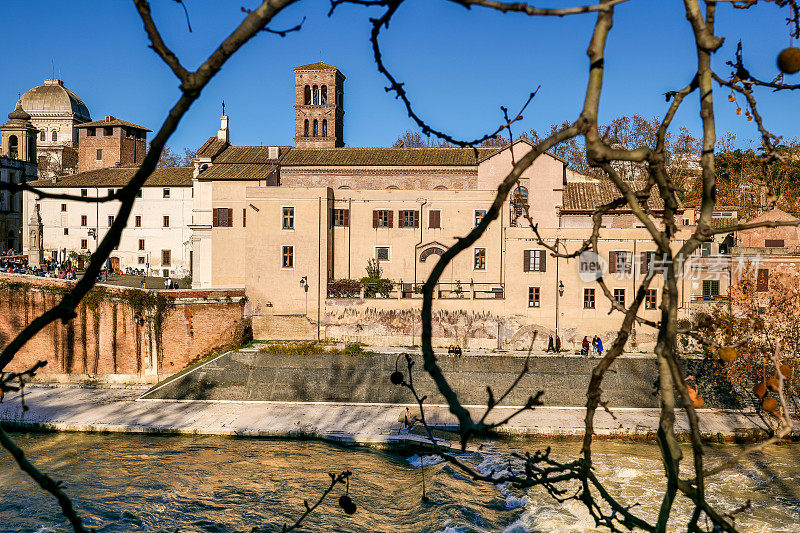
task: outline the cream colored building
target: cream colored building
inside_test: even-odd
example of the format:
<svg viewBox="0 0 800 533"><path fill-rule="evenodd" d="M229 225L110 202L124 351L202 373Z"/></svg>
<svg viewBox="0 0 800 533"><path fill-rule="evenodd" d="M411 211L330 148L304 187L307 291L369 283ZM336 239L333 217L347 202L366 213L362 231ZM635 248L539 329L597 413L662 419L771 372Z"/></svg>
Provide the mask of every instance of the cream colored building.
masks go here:
<svg viewBox="0 0 800 533"><path fill-rule="evenodd" d="M151 275L180 278L188 275L191 270L190 227L192 204L192 168L158 168L148 179L135 203L119 247L111 253L110 262L114 269L148 269ZM24 220L29 220L38 207L44 259L64 260L73 252L80 254L93 253L113 222L120 205L118 201L92 202L58 199L37 199L34 194L26 192L24 196ZM115 192L129 181L135 172L135 168L106 168L57 178L36 180L29 184L51 194L65 194L92 199L106 196ZM24 244L26 250L32 248L26 237Z"/></svg>

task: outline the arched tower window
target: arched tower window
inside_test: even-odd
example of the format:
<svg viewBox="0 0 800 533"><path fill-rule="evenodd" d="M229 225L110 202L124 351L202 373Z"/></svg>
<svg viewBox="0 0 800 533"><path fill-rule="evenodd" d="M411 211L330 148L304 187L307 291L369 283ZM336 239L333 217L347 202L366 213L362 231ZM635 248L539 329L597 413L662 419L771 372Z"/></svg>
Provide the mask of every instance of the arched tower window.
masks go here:
<svg viewBox="0 0 800 533"><path fill-rule="evenodd" d="M57 131L55 130L53 130L52 135L52 142L56 142L57 140Z"/></svg>
<svg viewBox="0 0 800 533"><path fill-rule="evenodd" d="M318 137L319 132L318 129L318 120L316 119L314 119L313 124L313 137Z"/></svg>
<svg viewBox="0 0 800 533"><path fill-rule="evenodd" d="M322 121L322 135L323 137L327 137L328 136L327 125L327 121L328 120L324 119Z"/></svg>
<svg viewBox="0 0 800 533"><path fill-rule="evenodd" d="M312 105L318 105L319 103L319 89L317 85L312 86Z"/></svg>
<svg viewBox="0 0 800 533"><path fill-rule="evenodd" d="M18 139L16 135L10 135L8 139L9 154L12 158L16 158L18 154Z"/></svg>
<svg viewBox="0 0 800 533"><path fill-rule="evenodd" d="M46 135L45 131L40 131L39 141L45 141L46 139Z"/></svg>
<svg viewBox="0 0 800 533"><path fill-rule="evenodd" d="M310 105L311 103L311 88L309 85L305 85L304 92L304 101L305 105Z"/></svg>
<svg viewBox="0 0 800 533"><path fill-rule="evenodd" d="M309 120L307 119L305 119L304 124L304 131L303 135L307 137L309 134Z"/></svg>
<svg viewBox="0 0 800 533"><path fill-rule="evenodd" d="M327 87L328 86L325 85L321 86L321 102L320 100L321 105L327 105Z"/></svg>

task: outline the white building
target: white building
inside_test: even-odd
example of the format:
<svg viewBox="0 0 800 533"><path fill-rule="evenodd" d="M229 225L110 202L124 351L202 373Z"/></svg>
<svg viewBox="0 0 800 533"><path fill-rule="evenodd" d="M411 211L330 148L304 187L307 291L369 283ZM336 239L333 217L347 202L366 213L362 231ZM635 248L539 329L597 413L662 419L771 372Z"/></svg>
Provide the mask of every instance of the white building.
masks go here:
<svg viewBox="0 0 800 533"><path fill-rule="evenodd" d="M143 269L149 268L150 275L183 277L191 273L190 229L192 210L192 167L158 168L145 183L140 196L136 201L119 246L110 256L112 268L124 270L128 267ZM23 220L29 221L38 204L41 221L42 246L44 257L62 260L74 252L80 255L94 252L113 222L119 208L119 201L97 202L57 199L37 199L36 195L25 192ZM66 194L81 197L95 198L107 196L127 184L134 174L136 168L107 168L51 179L41 179L31 182L32 186L52 194ZM23 245L26 250L30 249L27 231Z"/></svg>

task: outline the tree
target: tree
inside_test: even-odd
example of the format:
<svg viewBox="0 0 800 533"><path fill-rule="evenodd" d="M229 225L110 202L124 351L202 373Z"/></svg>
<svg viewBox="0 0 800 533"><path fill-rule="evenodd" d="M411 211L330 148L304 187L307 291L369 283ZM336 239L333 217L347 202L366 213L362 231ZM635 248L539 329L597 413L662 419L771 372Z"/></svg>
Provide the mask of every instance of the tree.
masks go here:
<svg viewBox="0 0 800 533"><path fill-rule="evenodd" d="M165 146L161 153L161 154L157 163L157 167L179 167L192 166L196 151L188 148L184 148L182 156L177 153L169 146Z"/></svg>
<svg viewBox="0 0 800 533"><path fill-rule="evenodd" d="M521 468L485 475L439 447L423 414L426 398L417 396L411 375L414 361L407 357L407 372L393 371L391 382L407 388L416 400L434 453L474 480L494 484L509 483L520 488L541 486L558 500L573 499L582 502L598 525L614 531L637 528L649 531L665 531L677 497L689 501L692 511L687 530L736 531L732 516L717 508L706 496L714 475L732 465L732 461L707 467L693 391L680 365L679 334L703 336L695 329L681 327L677 321L679 271L701 243L719 233L765 226L797 225L793 222L768 222L715 229L711 224L717 177L714 151L717 141L713 95L715 84L745 100L747 112L763 142L757 159L762 168L790 162L779 143L780 139L768 130L758 109L756 90L798 90L780 77L767 81L753 77L742 60L741 48L730 63L733 71L722 76L712 70L711 59L724 40L715 34L716 1L707 0L702 9L699 0L684 0L683 5L696 55L691 79L668 82L679 88L667 92L664 117L660 120L619 119L602 128L598 121L605 70L606 43L611 33L616 9L633 0L602 0L596 4L558 9L541 9L522 3L508 3L492 0L450 0L463 6L523 14L529 17L587 15L595 18L592 34L587 37L586 95L572 116L541 139L517 161L498 187L495 199L480 223L441 255L422 289L422 364L458 420L458 432L463 448L473 438L489 435L502 422L487 422L489 414L509 393L497 397L488 388L486 410L467 409L438 363L432 347L433 292L450 261L477 241L500 214L520 175L547 150L564 150L575 166L610 180L622 196L595 211L593 229L580 246L568 251L562 242L546 242L531 223L531 238L554 255L571 259L587 251L597 252L597 239L606 212L625 206L649 232L665 267L661 283L661 315L655 323L637 316L654 276L644 277L629 308L617 302L602 278L596 280L600 289L623 318L616 339L594 369L588 386L584 437L578 458L562 463L551 457L548 449L520 455ZM649 522L636 506L622 505L595 474L592 447L595 414L600 407L608 408L602 397L602 380L626 346L635 324L655 328L659 334L655 350L659 379L660 423L657 440L662 453L665 481L657 520ZM148 0L133 0L153 49L179 81L181 93L152 142L150 150L129 183L113 196L99 199L71 198L80 201L120 200L119 214L92 256L85 275L57 305L36 318L0 352L1 371L24 343L52 322L71 320L81 299L87 294L126 226L137 192L157 165L169 137L210 80L246 42L259 33L284 35L301 27L275 31L266 25L293 0L265 0L254 10L243 8L245 18L196 71L189 71L165 43L151 14ZM690 95L696 95L702 127L698 168L700 193L698 226L686 241L676 241L676 216L683 191L670 174L669 137L674 116ZM416 111L401 81L392 74L381 53L380 36L405 0L331 0L332 11L346 3L383 8L383 13L371 19L370 42L378 71L387 79L387 92L394 94L423 134L460 147L478 146L508 131L536 95L535 89L517 114L510 117L505 107L503 124L476 139L463 139L430 126ZM1 428L0 441L26 473L55 497L76 531L86 531L65 490L31 464ZM691 466L682 471L684 455L674 428L677 410L685 410L691 429ZM787 8L790 36L800 39L800 8L795 0L775 0L776 5ZM38 363L23 373L4 373L0 379L2 390L12 390L12 381L32 376L42 366ZM657 216L647 210L643 197L658 194L665 206ZM776 393L784 403L779 345L770 359L779 375ZM14 191L29 190L45 198L49 194L24 184L1 183L0 187ZM772 444L793 426L784 409ZM331 483L318 502L351 474L331 474ZM541 405L542 391L530 397L521 411ZM347 494L339 502L348 515L355 509ZM746 9L758 4L757 0L742 0L733 7ZM310 505L290 529L295 529L318 504ZM584 152L585 168L577 156L578 146ZM687 149L694 144L688 139L680 145ZM797 72L793 65L789 61L786 72ZM732 346L721 346L727 355Z"/></svg>
<svg viewBox="0 0 800 533"><path fill-rule="evenodd" d="M443 147L452 146L451 144L445 141L434 138L425 138L418 132L410 130L407 130L399 136L392 146L394 148L414 148L437 147Z"/></svg>

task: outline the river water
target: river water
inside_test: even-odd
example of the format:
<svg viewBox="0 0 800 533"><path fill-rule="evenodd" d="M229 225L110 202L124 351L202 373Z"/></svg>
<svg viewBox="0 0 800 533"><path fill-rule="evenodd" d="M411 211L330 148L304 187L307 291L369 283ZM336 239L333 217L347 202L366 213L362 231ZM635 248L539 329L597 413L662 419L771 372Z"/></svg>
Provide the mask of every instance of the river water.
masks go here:
<svg viewBox="0 0 800 533"><path fill-rule="evenodd" d="M216 437L180 437L54 433L13 435L37 466L63 482L87 524L103 532L138 531L224 532L280 529L281 524L290 523L303 511L303 498L314 501L330 481L326 473L353 470L350 492L359 510L347 517L337 505L340 488L304 524L307 531L445 532L500 531L582 532L595 530L581 502L557 503L539 487L526 492L469 481L449 467L426 456L424 472L430 502L421 502L422 476L421 459L362 449L347 449L312 441L247 440ZM731 511L750 498L752 509L736 517L740 531L793 532L800 530L800 447L783 446L747 459L718 479L708 498L724 511ZM601 440L595 444L598 474L625 504L639 503L638 513L652 519L657 513L662 483L657 446ZM54 500L17 469L5 451L0 449L0 531L69 531ZM579 442L515 440L485 444L482 451L467 455L463 458L484 471L504 468L510 451L531 450L550 445L556 458L575 457ZM740 449L731 444L708 448L708 462L720 461ZM688 518L688 505L678 499L673 528L680 531Z"/></svg>

